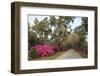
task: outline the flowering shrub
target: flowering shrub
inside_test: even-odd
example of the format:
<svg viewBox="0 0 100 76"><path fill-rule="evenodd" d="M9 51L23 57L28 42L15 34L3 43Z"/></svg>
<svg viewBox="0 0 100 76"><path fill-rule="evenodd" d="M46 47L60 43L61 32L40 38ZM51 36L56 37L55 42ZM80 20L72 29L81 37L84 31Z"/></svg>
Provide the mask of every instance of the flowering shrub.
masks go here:
<svg viewBox="0 0 100 76"><path fill-rule="evenodd" d="M56 52L58 51L58 46L56 45L51 45L51 46L55 53Z"/></svg>
<svg viewBox="0 0 100 76"><path fill-rule="evenodd" d="M48 56L54 53L53 48L52 46L44 44L45 45L36 45L32 47L35 48L37 53L39 57L43 57Z"/></svg>
<svg viewBox="0 0 100 76"><path fill-rule="evenodd" d="M55 45L53 45L53 49L55 52L60 51L67 51L69 49L67 48Z"/></svg>

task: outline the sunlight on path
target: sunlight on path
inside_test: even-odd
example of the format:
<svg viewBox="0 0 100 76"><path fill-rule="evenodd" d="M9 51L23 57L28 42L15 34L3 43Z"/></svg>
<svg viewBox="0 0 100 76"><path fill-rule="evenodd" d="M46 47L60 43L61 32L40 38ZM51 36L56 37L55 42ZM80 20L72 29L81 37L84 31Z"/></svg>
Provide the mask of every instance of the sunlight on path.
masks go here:
<svg viewBox="0 0 100 76"><path fill-rule="evenodd" d="M65 53L55 59L77 59L82 58L77 52L72 49L69 50L65 52Z"/></svg>

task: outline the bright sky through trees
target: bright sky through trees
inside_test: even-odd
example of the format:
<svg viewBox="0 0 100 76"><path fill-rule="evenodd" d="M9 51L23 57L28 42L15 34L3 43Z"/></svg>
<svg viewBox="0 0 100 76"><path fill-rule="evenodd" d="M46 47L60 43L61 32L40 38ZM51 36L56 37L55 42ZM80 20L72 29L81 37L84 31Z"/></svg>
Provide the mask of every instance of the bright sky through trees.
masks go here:
<svg viewBox="0 0 100 76"><path fill-rule="evenodd" d="M49 19L50 16L39 16L29 15L28 18L29 21L28 21L31 27L34 23L34 21L36 18L40 21L47 17ZM74 22L69 24L73 27L71 27L72 29L72 30L76 27L81 25L82 21L81 18L83 17L76 16ZM57 17L56 15L55 17Z"/></svg>

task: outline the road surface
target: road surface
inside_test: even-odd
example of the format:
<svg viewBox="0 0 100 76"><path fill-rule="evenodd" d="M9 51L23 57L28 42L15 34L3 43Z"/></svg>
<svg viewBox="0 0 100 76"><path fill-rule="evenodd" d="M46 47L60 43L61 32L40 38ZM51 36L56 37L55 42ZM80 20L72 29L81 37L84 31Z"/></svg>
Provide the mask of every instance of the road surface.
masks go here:
<svg viewBox="0 0 100 76"><path fill-rule="evenodd" d="M77 59L82 58L79 53L78 54L75 50L71 49L67 51L55 59Z"/></svg>

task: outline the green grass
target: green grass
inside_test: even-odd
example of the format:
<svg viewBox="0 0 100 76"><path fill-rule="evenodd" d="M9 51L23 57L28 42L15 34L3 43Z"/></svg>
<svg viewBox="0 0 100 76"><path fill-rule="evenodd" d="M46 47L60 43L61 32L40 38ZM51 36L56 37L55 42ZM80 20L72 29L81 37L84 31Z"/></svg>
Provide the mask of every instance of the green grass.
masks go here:
<svg viewBox="0 0 100 76"><path fill-rule="evenodd" d="M57 59L55 58L63 54L65 52L56 52L50 56L46 57L38 58L31 59L33 58L29 58L29 60L50 60Z"/></svg>

